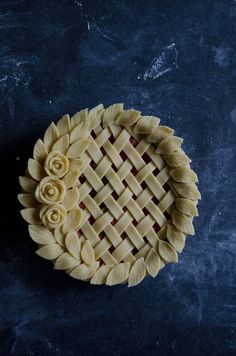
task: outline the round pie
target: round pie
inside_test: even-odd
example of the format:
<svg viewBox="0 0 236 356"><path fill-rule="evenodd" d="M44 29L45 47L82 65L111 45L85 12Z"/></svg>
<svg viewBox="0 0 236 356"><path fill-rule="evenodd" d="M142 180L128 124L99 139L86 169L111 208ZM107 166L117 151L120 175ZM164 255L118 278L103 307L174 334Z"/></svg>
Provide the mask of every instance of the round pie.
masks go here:
<svg viewBox="0 0 236 356"><path fill-rule="evenodd" d="M178 255L184 248L186 235L194 235L193 217L198 215L197 204L200 194L196 184L198 180L197 176L190 167L191 161L181 148L182 139L175 136L171 128L159 125L160 119L154 116L144 116L138 111L131 109L125 111L122 104L115 104L105 109L102 104L90 110L81 110L71 117L65 115L56 123L51 123L45 133L43 140L39 139L34 146L33 157L29 159L25 176L20 177L22 193L18 195L19 202L26 208L21 211L22 216L29 224L29 234L39 247L36 252L39 256L52 261L55 269L64 270L72 277L95 284L115 285L128 282L128 286L134 286L141 282L146 275L155 277L165 264L178 261Z"/></svg>

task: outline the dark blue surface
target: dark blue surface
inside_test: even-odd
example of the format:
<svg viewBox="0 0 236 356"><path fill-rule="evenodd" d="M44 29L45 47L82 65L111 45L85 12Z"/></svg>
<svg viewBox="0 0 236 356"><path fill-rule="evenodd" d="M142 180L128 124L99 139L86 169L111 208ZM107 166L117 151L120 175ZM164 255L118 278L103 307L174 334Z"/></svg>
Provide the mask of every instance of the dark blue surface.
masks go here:
<svg viewBox="0 0 236 356"><path fill-rule="evenodd" d="M168 1L140 1L97 0L37 1L12 0L0 2L0 130L1 154L2 206L6 212L1 224L0 261L0 355L12 355L231 355L236 354L236 207L236 40L236 0ZM71 114L85 107L92 107L101 102L108 105L114 102L124 102L126 107L134 107L146 114L155 114L162 118L162 123L175 128L177 134L185 139L184 148L193 160L193 166L199 175L202 200L199 207L200 216L195 222L197 236L188 239L178 264L166 266L157 279L146 278L142 284L132 289L121 286L112 288L91 286L68 277L63 272L53 271L51 264L34 254L35 246L28 236L27 227L20 217L16 195L19 190L17 175L22 175L36 139L43 134L49 123L67 113Z"/></svg>

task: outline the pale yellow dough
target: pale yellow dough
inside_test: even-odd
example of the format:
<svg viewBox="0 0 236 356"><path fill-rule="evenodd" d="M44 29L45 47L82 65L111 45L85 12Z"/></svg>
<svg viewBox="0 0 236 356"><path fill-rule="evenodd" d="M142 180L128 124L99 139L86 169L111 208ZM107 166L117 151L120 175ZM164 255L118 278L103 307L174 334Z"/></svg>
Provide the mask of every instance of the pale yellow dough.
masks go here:
<svg viewBox="0 0 236 356"><path fill-rule="evenodd" d="M182 139L175 136L173 129L159 125L160 119L154 116L142 116L140 112L132 109L124 111L123 104L115 104L105 109L102 104L90 110L82 110L71 117L64 115L57 124L51 123L45 133L43 140L39 139L36 143L33 152L33 158L29 158L26 176L20 178L22 193L18 195L19 200L25 208L21 212L23 217L29 224L30 237L40 246L36 252L39 256L52 261L55 269L65 270L70 276L96 284L114 285L128 282L128 286L135 286L148 275L155 277L167 262L178 262L178 253L182 252L187 234L194 235L193 217L198 215L197 203L201 196L196 184L198 182L197 175L190 168L190 158L181 150Z"/></svg>

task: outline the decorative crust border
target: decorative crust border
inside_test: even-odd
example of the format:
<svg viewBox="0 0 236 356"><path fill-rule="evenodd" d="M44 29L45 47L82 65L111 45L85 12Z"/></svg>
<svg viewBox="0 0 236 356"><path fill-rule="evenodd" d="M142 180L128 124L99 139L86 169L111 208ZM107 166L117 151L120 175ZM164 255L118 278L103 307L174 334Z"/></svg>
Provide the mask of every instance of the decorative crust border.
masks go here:
<svg viewBox="0 0 236 356"><path fill-rule="evenodd" d="M65 270L69 275L75 278L88 281L93 284L102 284L113 285L128 282L128 286L133 286L142 281L146 274L156 276L165 263L178 261L178 255L184 248L186 235L194 235L193 217L198 215L196 204L201 196L196 184L198 180L197 176L190 167L191 159L181 150L182 139L173 135L174 131L170 128L165 126L159 126L160 119L153 116L141 116L140 112L132 109L128 110L123 110L123 104L115 104L105 109L102 104L90 110L86 109L78 112L73 116L66 115L61 118L56 125L52 122L45 133L43 140L39 139L34 146L33 157L29 159L27 171L25 177L19 177L22 193L18 195L18 199L25 208L20 213L29 225L29 235L40 246L36 253L43 258L53 261L55 269ZM167 241L159 240L157 249L151 248L145 257L139 257L132 266L128 262L123 262L116 265L101 265L95 259L93 248L88 240L81 243L76 232L81 223L83 212L77 205L79 198L79 191L76 185L79 176L82 172L83 162L80 158L90 143L89 135L91 131L101 124L104 128L111 125L118 125L126 128L135 134L146 136L146 141L156 145L156 153L162 157L169 168L170 182L168 182L175 196L175 207L171 215L172 223L167 223L166 234Z"/></svg>

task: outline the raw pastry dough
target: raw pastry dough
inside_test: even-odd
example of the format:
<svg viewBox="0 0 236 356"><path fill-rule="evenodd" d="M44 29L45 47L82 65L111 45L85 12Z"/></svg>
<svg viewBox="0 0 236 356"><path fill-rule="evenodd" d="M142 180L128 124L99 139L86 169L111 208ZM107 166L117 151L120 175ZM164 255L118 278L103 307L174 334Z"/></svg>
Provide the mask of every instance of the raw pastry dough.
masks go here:
<svg viewBox="0 0 236 356"><path fill-rule="evenodd" d="M134 286L141 282L146 275L156 276L166 263L178 261L178 253L182 252L185 244L186 234L194 234L193 217L198 215L197 202L201 197L196 185L198 181L197 176L190 168L191 161L181 148L182 139L175 136L173 129L159 125L160 119L154 116L142 116L140 112L132 109L124 111L123 104L115 104L105 109L102 104L90 110L82 110L71 117L64 115L57 124L52 123L45 132L44 139L36 142L33 152L33 158L29 158L26 176L20 178L22 193L18 195L19 201L26 207L21 212L23 217L29 224L30 237L40 246L36 252L39 256L52 261L55 269L65 270L70 276L96 284L113 285L128 282L128 286Z"/></svg>

